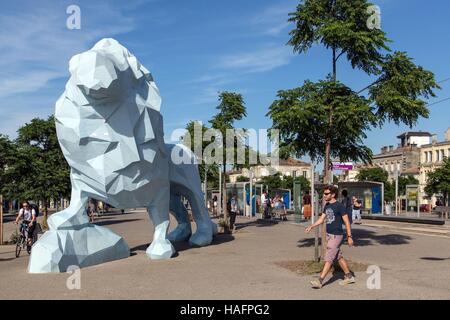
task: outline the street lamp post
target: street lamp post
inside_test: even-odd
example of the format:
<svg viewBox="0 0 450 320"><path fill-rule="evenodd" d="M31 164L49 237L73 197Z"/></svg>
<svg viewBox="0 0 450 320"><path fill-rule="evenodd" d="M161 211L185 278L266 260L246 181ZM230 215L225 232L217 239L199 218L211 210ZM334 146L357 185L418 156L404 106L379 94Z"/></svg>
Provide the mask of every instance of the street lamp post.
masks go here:
<svg viewBox="0 0 450 320"><path fill-rule="evenodd" d="M398 170L395 170L395 215L398 216Z"/></svg>
<svg viewBox="0 0 450 320"><path fill-rule="evenodd" d="M221 166L219 166L219 171L218 169L219 175L219 194L218 209L219 217L222 213L222 181Z"/></svg>
<svg viewBox="0 0 450 320"><path fill-rule="evenodd" d="M250 209L249 216L251 219L253 212L253 171L252 169L254 168L250 168L249 170L250 186L250 190L249 194L250 198Z"/></svg>
<svg viewBox="0 0 450 320"><path fill-rule="evenodd" d="M4 196L0 195L0 245L3 245L3 197Z"/></svg>

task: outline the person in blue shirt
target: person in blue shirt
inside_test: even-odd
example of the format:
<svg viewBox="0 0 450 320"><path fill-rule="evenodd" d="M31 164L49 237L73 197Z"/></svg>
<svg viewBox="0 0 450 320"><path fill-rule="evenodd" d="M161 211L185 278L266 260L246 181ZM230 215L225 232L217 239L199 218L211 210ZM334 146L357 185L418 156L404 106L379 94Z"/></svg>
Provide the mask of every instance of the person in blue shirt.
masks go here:
<svg viewBox="0 0 450 320"><path fill-rule="evenodd" d="M322 214L318 220L312 225L306 228L306 232L308 233L314 228L320 225L326 221L326 232L327 248L324 260L325 264L318 280L311 281L312 288L321 289L325 278L331 269L333 264L336 259L345 274L344 279L339 284L344 285L355 283L355 280L351 272L346 261L343 256L340 248L343 240L344 231L341 225L345 224L349 247L353 246L353 242L350 223L346 208L339 202L336 199L338 191L335 186L330 185L324 188L323 196L326 203Z"/></svg>

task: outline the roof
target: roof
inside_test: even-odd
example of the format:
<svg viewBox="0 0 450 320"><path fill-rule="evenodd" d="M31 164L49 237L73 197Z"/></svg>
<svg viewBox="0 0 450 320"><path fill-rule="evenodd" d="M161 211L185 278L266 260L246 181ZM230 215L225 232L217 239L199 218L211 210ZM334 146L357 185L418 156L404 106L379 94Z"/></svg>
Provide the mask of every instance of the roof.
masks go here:
<svg viewBox="0 0 450 320"><path fill-rule="evenodd" d="M428 144L427 144L421 146L422 150L424 148L428 148L434 146L443 146L450 145L450 141L441 141L443 142L439 142Z"/></svg>
<svg viewBox="0 0 450 320"><path fill-rule="evenodd" d="M306 162L295 159L291 157L287 158L289 159L280 159L279 161L279 165L282 166L311 166L311 164Z"/></svg>
<svg viewBox="0 0 450 320"><path fill-rule="evenodd" d="M405 132L396 137L399 138L400 138L408 136L423 136L430 137L433 135L428 132L416 131L412 131L410 132Z"/></svg>

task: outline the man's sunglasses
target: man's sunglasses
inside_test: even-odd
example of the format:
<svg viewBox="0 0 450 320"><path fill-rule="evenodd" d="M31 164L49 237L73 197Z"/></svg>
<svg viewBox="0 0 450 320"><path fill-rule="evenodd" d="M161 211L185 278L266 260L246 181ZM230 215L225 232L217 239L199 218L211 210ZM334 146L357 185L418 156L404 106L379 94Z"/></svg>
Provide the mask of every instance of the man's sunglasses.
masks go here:
<svg viewBox="0 0 450 320"><path fill-rule="evenodd" d="M327 192L326 194L325 192L322 194L327 195L331 194L331 192Z"/></svg>

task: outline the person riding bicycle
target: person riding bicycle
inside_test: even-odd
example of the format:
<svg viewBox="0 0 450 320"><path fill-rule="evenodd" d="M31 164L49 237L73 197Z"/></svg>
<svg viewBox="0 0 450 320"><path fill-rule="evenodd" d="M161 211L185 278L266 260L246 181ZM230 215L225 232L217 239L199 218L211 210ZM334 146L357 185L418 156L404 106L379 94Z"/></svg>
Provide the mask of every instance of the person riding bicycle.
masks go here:
<svg viewBox="0 0 450 320"><path fill-rule="evenodd" d="M23 223L22 223L20 232L23 232L23 228L25 224L28 228L28 244L31 245L32 243L33 237L33 233L36 226L36 214L35 210L31 207L29 202L25 201L24 203L23 201L22 207L19 211L19 213L15 221L16 225L22 216L23 218Z"/></svg>

